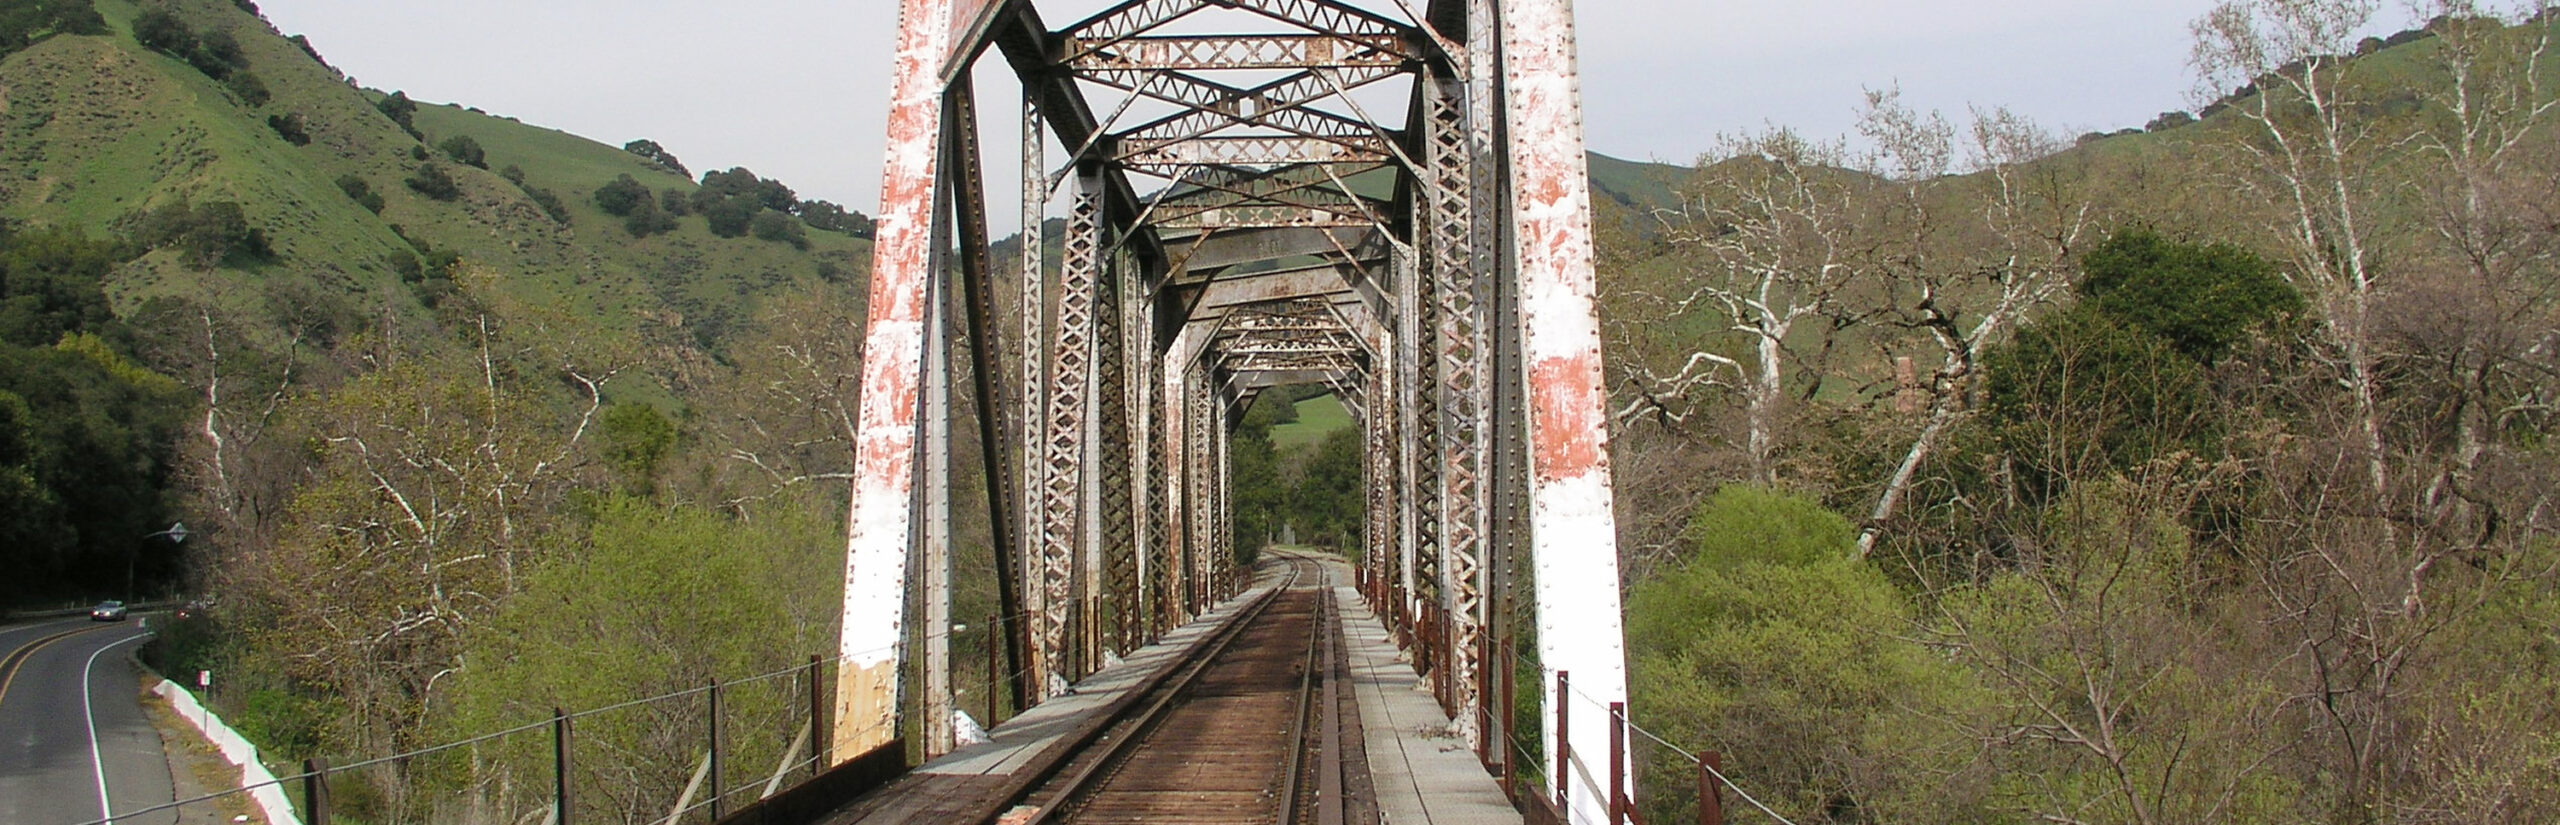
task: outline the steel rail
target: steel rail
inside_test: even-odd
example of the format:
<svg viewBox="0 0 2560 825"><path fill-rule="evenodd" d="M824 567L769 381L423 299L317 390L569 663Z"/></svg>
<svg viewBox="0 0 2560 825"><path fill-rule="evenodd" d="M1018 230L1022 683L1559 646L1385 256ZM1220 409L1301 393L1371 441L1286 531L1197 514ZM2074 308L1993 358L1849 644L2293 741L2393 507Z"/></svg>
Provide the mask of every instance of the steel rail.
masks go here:
<svg viewBox="0 0 2560 825"><path fill-rule="evenodd" d="M1060 782L1043 783L1041 789L1054 789L1047 802L1019 822L1030 825L1071 820L1076 809L1097 794L1102 786L1146 744L1171 711L1186 700L1202 675L1222 658L1246 629L1287 591L1296 588L1309 567L1321 568L1303 557L1279 556L1289 563L1288 578L1271 589L1244 613L1229 624L1216 641L1200 647L1176 678L1160 683L1153 701L1137 712L1117 717L1106 729L1126 728L1125 734L1116 738ZM1295 809L1299 770L1306 724L1296 725L1276 821L1289 821ZM1311 671L1302 678L1295 718L1304 723L1311 709L1307 700L1315 685ZM1316 655L1316 641L1328 635L1320 630L1310 636L1310 657Z"/></svg>

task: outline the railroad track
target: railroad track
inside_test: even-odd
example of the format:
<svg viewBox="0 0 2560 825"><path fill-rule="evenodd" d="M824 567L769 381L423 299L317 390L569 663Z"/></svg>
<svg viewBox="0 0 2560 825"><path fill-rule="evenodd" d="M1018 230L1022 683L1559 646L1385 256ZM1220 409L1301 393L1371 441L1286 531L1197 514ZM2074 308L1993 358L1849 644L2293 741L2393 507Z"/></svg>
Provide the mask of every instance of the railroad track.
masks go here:
<svg viewBox="0 0 2560 825"><path fill-rule="evenodd" d="M1024 799L1033 808L1000 818L1002 823L1174 823L1276 825L1339 825L1345 821L1344 746L1358 741L1345 735L1338 629L1327 569L1310 559L1283 555L1289 577L1218 641L1115 724L1102 741Z"/></svg>

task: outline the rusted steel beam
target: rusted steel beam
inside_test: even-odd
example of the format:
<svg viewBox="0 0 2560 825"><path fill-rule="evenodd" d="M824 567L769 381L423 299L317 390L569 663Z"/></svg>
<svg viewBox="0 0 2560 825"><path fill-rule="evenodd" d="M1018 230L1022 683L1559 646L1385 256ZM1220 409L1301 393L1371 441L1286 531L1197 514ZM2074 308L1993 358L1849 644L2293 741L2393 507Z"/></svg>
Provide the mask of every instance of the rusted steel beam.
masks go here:
<svg viewBox="0 0 2560 825"><path fill-rule="evenodd" d="M1243 137L1207 137L1170 141L1123 141L1117 161L1135 169L1196 167L1206 165L1247 167L1323 163L1382 163L1392 157L1384 141L1371 137L1329 138L1247 136Z"/></svg>
<svg viewBox="0 0 2560 825"><path fill-rule="evenodd" d="M933 262L937 167L943 124L942 73L947 57L954 0L903 0L895 59L882 194L868 306L839 650L840 666L833 753L841 760L867 753L897 737L897 691L910 544L913 539L918 429L928 290Z"/></svg>
<svg viewBox="0 0 2560 825"><path fill-rule="evenodd" d="M1626 701L1626 677L1601 341L1596 310L1593 235L1570 0L1503 0L1500 6L1510 167L1509 186L1515 229L1530 446L1531 517L1541 664L1550 671L1571 670L1574 688L1597 703ZM1590 758L1607 752L1607 725L1593 719L1566 730L1571 752ZM1604 821L1610 795L1587 785L1570 795L1572 822ZM1560 774L1568 784L1611 773L1595 765L1592 770ZM1568 752L1551 738L1550 753ZM1550 708L1567 700L1550 695Z"/></svg>
<svg viewBox="0 0 2560 825"><path fill-rule="evenodd" d="M1034 96L1054 137L1071 149L1092 144L1102 125L1072 75L1054 64L1055 39L1030 1L1007 0L1007 5L993 16L986 33L1021 79L1028 94ZM1145 207L1124 173L1117 169L1102 170L1107 219L1130 232L1125 243L1146 261L1163 262L1164 247L1152 229L1131 226Z"/></svg>
<svg viewBox="0 0 2560 825"><path fill-rule="evenodd" d="M1064 64L1082 71L1123 70L1167 71L1268 70L1370 66L1398 66L1421 57L1420 51L1395 35L1270 34L1221 36L1158 36L1112 39L1080 38L1069 42Z"/></svg>
<svg viewBox="0 0 2560 825"><path fill-rule="evenodd" d="M957 225L967 333L972 360L972 390L977 422L999 604L1012 611L1021 599L1024 549L1020 542L1021 510L1013 473L1024 457L1002 435L1029 425L1028 406L999 403L997 389L1002 343L994 328L997 314L987 212L988 199L983 175L974 84L965 78L949 89L950 111L959 128L947 130L953 137L952 213ZM1010 672L1023 672L1026 638L1009 634L998 642ZM1030 693L1022 679L1007 680L1017 707L1023 707Z"/></svg>
<svg viewBox="0 0 2560 825"><path fill-rule="evenodd" d="M1065 28L1065 33L1077 39L1108 42L1140 36L1196 12L1211 8L1243 10L1326 34L1396 34L1408 29L1405 24L1369 11L1332 0L1129 0Z"/></svg>

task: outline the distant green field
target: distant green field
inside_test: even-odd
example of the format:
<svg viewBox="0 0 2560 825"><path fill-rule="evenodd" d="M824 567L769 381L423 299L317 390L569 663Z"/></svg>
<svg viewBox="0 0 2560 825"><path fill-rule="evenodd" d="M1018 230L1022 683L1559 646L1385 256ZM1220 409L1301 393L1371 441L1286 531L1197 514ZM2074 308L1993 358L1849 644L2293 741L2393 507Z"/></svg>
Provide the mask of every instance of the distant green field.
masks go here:
<svg viewBox="0 0 2560 825"><path fill-rule="evenodd" d="M1286 451L1314 445L1336 430L1352 426L1351 416L1338 397L1328 394L1301 401L1295 404L1298 421L1272 428L1271 439L1275 449Z"/></svg>

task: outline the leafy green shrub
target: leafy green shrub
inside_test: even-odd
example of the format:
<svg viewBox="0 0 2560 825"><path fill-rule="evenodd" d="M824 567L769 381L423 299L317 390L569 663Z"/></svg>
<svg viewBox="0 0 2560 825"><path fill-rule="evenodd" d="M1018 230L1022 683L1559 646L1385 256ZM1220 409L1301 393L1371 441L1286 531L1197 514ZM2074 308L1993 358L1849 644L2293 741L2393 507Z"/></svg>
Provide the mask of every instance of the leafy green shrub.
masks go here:
<svg viewBox="0 0 2560 825"><path fill-rule="evenodd" d="M762 207L754 200L743 196L713 200L705 207L697 198L697 205L707 220L711 232L717 236L727 238L743 237L749 233L754 219Z"/></svg>
<svg viewBox="0 0 2560 825"><path fill-rule="evenodd" d="M625 217L623 225L627 232L636 238L672 231L678 227L677 220L650 201L642 200Z"/></svg>
<svg viewBox="0 0 2560 825"><path fill-rule="evenodd" d="M287 113L279 115L269 115L268 124L282 139L296 146L308 145L311 141L303 119L299 113Z"/></svg>
<svg viewBox="0 0 2560 825"><path fill-rule="evenodd" d="M109 330L115 319L101 286L119 260L115 243L91 239L76 229L54 229L12 233L0 229L0 343L31 347L52 345L68 333Z"/></svg>
<svg viewBox="0 0 2560 825"><path fill-rule="evenodd" d="M369 183L363 178L351 174L338 177L336 183L347 196L375 214L379 214L385 206L384 198L372 189Z"/></svg>
<svg viewBox="0 0 2560 825"><path fill-rule="evenodd" d="M131 25L131 32L137 43L148 49L183 58L194 53L197 47L196 37L191 28L165 8L151 8L143 11L135 17Z"/></svg>
<svg viewBox="0 0 2560 825"><path fill-rule="evenodd" d="M438 148L450 159L456 162L486 170L487 164L484 148L474 139L466 135L456 135L445 140L438 144Z"/></svg>
<svg viewBox="0 0 2560 825"><path fill-rule="evenodd" d="M682 176L692 177L685 166L670 152L653 140L637 139L625 144L624 150L648 160L658 167Z"/></svg>
<svg viewBox="0 0 2560 825"><path fill-rule="evenodd" d="M2276 271L2274 265L2244 249L2226 244L2201 244L2172 241L2148 229L2134 228L2116 233L2083 256L2084 278L2077 287L2085 301L2109 316L2164 339L2184 355L2206 364L2214 363L2243 338L2266 323L2303 311L2303 298Z"/></svg>
<svg viewBox="0 0 2560 825"><path fill-rule="evenodd" d="M663 210L672 215L681 217L692 214L692 205L690 197L686 191L676 188L669 188L661 191L660 204Z"/></svg>
<svg viewBox="0 0 2560 825"><path fill-rule="evenodd" d="M803 221L813 228L843 233L859 238L872 238L875 233L875 223L873 219L857 211L849 211L837 204L824 200L804 201L797 210Z"/></svg>
<svg viewBox="0 0 2560 825"><path fill-rule="evenodd" d="M652 490L659 465L673 452L678 433L673 422L651 405L627 402L614 404L604 412L600 420L599 436L604 459L634 492L646 493Z"/></svg>
<svg viewBox="0 0 2560 825"><path fill-rule="evenodd" d="M145 249L176 249L198 268L210 269L226 260L266 258L272 254L262 230L249 224L242 206L235 202L210 202L196 206L183 199L174 203L130 213L117 221L117 230Z"/></svg>
<svg viewBox="0 0 2560 825"><path fill-rule="evenodd" d="M1904 709L1924 712L1964 701L1962 676L1907 637L1912 618L1901 593L1880 571L1854 557L1855 527L1811 498L1743 484L1725 487L1698 508L1685 534L1691 548L1685 559L1630 588L1626 612L1634 712L1650 728L1689 747L1728 753L1727 772L1758 779L1753 791L1781 810L1835 810L1888 805L1928 772L1888 770L1888 754L1919 748ZM1672 821L1693 783L1686 761L1658 760L1647 768L1647 787L1673 791L1647 800L1648 820Z"/></svg>
<svg viewBox="0 0 2560 825"><path fill-rule="evenodd" d="M404 91L396 91L376 102L376 109L414 138L423 140L423 135L414 125L415 102L406 96Z"/></svg>
<svg viewBox="0 0 2560 825"><path fill-rule="evenodd" d="M629 216L651 199L647 187L626 174L596 190L592 198L597 206L610 215L619 216Z"/></svg>
<svg viewBox="0 0 2560 825"><path fill-rule="evenodd" d="M104 19L95 9L91 0L22 0L0 6L0 58L57 34L86 35L100 35L108 32Z"/></svg>
<svg viewBox="0 0 2560 825"><path fill-rule="evenodd" d="M521 187L526 184L526 175L519 165L510 164L499 170L500 176L508 181Z"/></svg>
<svg viewBox="0 0 2560 825"><path fill-rule="evenodd" d="M788 243L796 249L804 250L809 247L803 224L789 215L770 211L757 212L751 220L751 233L760 240Z"/></svg>
<svg viewBox="0 0 2560 825"><path fill-rule="evenodd" d="M741 198L749 199L756 207L789 213L799 208L799 201L793 190L778 180L762 178L745 167L735 167L729 170L709 172L702 177L702 185L692 195L697 211L707 211L712 202Z"/></svg>
<svg viewBox="0 0 2560 825"><path fill-rule="evenodd" d="M522 190L534 201L553 222L564 225L570 223L571 215L563 200L555 193L550 190L537 187L526 187Z"/></svg>
<svg viewBox="0 0 2560 825"><path fill-rule="evenodd" d="M270 99L270 93L268 88L258 76L245 70L230 73L224 80L224 86L246 105L253 107L264 106Z"/></svg>
<svg viewBox="0 0 2560 825"><path fill-rule="evenodd" d="M248 64L246 54L234 36L225 31L214 31L197 36L195 50L187 56L191 63L209 77L222 78L235 70L245 68Z"/></svg>
<svg viewBox="0 0 2560 825"><path fill-rule="evenodd" d="M461 188L453 178L440 164L430 162L419 165L415 174L404 182L412 189L431 198L441 201L450 201L459 197Z"/></svg>

